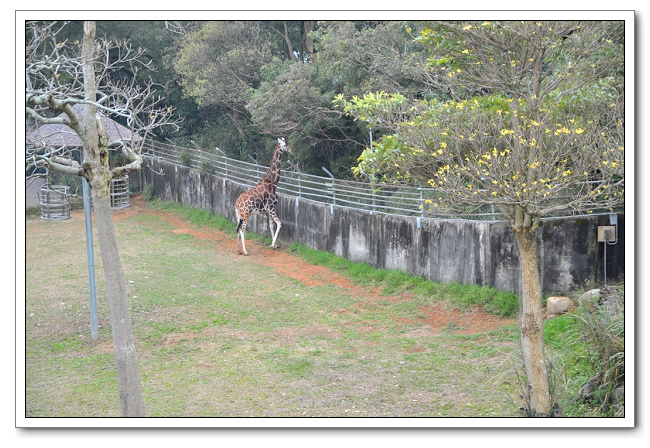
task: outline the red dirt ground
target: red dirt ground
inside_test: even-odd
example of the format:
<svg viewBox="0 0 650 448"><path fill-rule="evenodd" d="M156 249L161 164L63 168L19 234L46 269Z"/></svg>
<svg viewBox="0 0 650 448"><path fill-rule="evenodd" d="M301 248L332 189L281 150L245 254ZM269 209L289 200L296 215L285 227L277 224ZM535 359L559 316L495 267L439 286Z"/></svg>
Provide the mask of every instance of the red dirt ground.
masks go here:
<svg viewBox="0 0 650 448"><path fill-rule="evenodd" d="M342 275L327 268L309 263L281 249L275 250L248 239L247 244L250 253L245 262L258 263L272 267L281 275L293 278L310 287L328 284L333 284L339 287L354 291L361 301L372 301L380 299L386 299L397 302L409 298L406 294L387 296L379 293L380 287L375 289L357 286L350 280ZM420 311L426 317L417 321L431 329L422 331L440 332L452 322L458 325L458 333L470 334L491 331L501 326L515 323L516 319L503 319L484 312L478 308L462 311L450 309L440 302L432 306L423 307ZM114 211L114 219L118 221L134 215L161 215L174 228L173 232L179 234L189 234L198 238L212 241L216 243L234 258L244 257L237 253L237 244L234 231L232 235L216 230L200 229L173 213L158 212L147 207L141 195L131 198L129 207ZM349 311L342 309L336 312L343 314ZM84 214L83 210L71 212Z"/></svg>

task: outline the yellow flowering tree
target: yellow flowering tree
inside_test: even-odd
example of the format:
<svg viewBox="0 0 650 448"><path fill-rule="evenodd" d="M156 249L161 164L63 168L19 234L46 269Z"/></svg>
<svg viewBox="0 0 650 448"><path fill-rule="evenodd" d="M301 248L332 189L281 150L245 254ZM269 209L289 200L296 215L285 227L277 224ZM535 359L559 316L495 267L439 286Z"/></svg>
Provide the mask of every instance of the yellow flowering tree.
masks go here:
<svg viewBox="0 0 650 448"><path fill-rule="evenodd" d="M364 121L384 135L362 153L354 173L395 181L420 182L438 190L437 199L427 201L430 208L451 211L493 204L510 223L519 247L522 281L520 308L521 338L529 390L530 415L549 415L552 405L544 356L542 302L535 233L542 217L560 214L588 214L594 211L610 210L624 202L624 141L622 39L622 24L615 22L478 22L431 23L418 38L430 50L429 67L442 90L453 93L448 101L408 99L399 94L373 93L347 100L340 96L335 101L359 121Z"/></svg>

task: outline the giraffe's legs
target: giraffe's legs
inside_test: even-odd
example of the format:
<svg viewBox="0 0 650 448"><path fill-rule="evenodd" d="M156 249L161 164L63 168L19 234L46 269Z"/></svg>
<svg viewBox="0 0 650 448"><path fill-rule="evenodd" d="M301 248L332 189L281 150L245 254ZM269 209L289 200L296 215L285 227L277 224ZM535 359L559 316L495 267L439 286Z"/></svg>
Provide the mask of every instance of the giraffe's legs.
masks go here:
<svg viewBox="0 0 650 448"><path fill-rule="evenodd" d="M237 249L240 254L248 255L245 246L245 241L244 236L247 223L247 219L241 217L239 210L236 210L237 228L236 230L237 234ZM239 240L241 236L242 248L243 252L239 250Z"/></svg>
<svg viewBox="0 0 650 448"><path fill-rule="evenodd" d="M268 215L269 222L269 226L271 234L272 239L274 235L275 222L272 218L271 214Z"/></svg>
<svg viewBox="0 0 650 448"><path fill-rule="evenodd" d="M239 231L237 239L238 239L238 250L240 254L242 253L247 256L248 255L249 255L245 247L244 231L243 229ZM241 240L242 248L243 252L241 251L239 251L239 239L241 236Z"/></svg>
<svg viewBox="0 0 650 448"><path fill-rule="evenodd" d="M272 238L272 243L271 247L276 249L276 242L279 231L281 226L281 222L278 217L275 211L271 210L270 212L269 210L269 223L271 228ZM276 225L275 234L273 230L272 222L275 222Z"/></svg>

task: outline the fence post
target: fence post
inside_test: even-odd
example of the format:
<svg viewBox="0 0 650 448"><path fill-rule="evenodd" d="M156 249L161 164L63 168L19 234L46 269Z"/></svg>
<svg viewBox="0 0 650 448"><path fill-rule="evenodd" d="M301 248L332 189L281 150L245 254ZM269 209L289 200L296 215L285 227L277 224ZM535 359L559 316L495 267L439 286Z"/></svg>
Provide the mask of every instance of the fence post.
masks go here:
<svg viewBox="0 0 650 448"><path fill-rule="evenodd" d="M323 166L321 168L330 176L332 183L332 199L333 205L336 205L336 196L335 183L335 179L334 175Z"/></svg>
<svg viewBox="0 0 650 448"><path fill-rule="evenodd" d="M246 155L253 161L254 165L255 163L256 176L259 176L260 172L259 171L259 165L256 159L249 154Z"/></svg>
<svg viewBox="0 0 650 448"><path fill-rule="evenodd" d="M301 198L301 187L302 185L301 178L302 177L298 176L298 198ZM296 170L296 171L300 176L301 172L299 168L292 162L289 160L286 161Z"/></svg>
<svg viewBox="0 0 650 448"><path fill-rule="evenodd" d="M216 151L217 151L222 154L223 160L224 158L225 172L224 177L222 182L222 186L225 187L226 181L228 177L228 164L226 155L219 147L215 147Z"/></svg>
<svg viewBox="0 0 650 448"><path fill-rule="evenodd" d="M420 207L421 205L420 212L421 217L425 216L424 215L424 211L425 205L423 195L423 191L420 187L419 189L420 201Z"/></svg>

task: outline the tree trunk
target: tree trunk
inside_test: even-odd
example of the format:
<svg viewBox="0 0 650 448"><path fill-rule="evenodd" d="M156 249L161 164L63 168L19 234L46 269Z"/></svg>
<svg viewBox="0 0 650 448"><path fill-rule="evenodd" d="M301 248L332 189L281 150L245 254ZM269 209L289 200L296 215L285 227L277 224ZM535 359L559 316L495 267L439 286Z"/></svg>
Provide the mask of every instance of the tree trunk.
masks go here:
<svg viewBox="0 0 650 448"><path fill-rule="evenodd" d="M240 112L234 109L231 109L231 112L227 112L228 116L230 117L234 124L243 141L247 139L244 129L241 124L240 119Z"/></svg>
<svg viewBox="0 0 650 448"><path fill-rule="evenodd" d="M125 277L119 256L109 194L99 195L96 189L92 189L92 195L98 239L106 282L114 349L114 353L118 378L118 386L121 408L121 415L125 417L144 417L145 413L138 362L134 342Z"/></svg>
<svg viewBox="0 0 650 448"><path fill-rule="evenodd" d="M314 28L314 21L303 21L304 29L304 33L303 38L305 50L309 56L312 56L314 52L314 43L313 39L309 34Z"/></svg>
<svg viewBox="0 0 650 448"><path fill-rule="evenodd" d="M514 230L519 247L522 281L522 297L520 313L520 325L522 348L530 398L530 416L549 416L551 409L551 400L549 387L548 370L545 362L543 332L543 321L541 287L537 255L537 246L534 228L526 227Z"/></svg>
<svg viewBox="0 0 650 448"><path fill-rule="evenodd" d="M289 34L287 21L283 21L284 27L284 38L287 45L289 54L292 61L297 61L297 56L294 54L292 45L291 40Z"/></svg>
<svg viewBox="0 0 650 448"><path fill-rule="evenodd" d="M125 278L119 255L110 201L110 182L111 176L108 158L107 136L103 127L98 127L97 107L91 104L86 104L79 136L84 144L84 174L91 187L93 205L96 221L97 234L106 281L118 381L118 385L121 407L121 415L125 417L144 417L145 413L140 377L134 343ZM94 22L85 22L83 44L84 67L83 65L85 95L87 100L96 101L96 89L93 56L94 37L96 28Z"/></svg>

